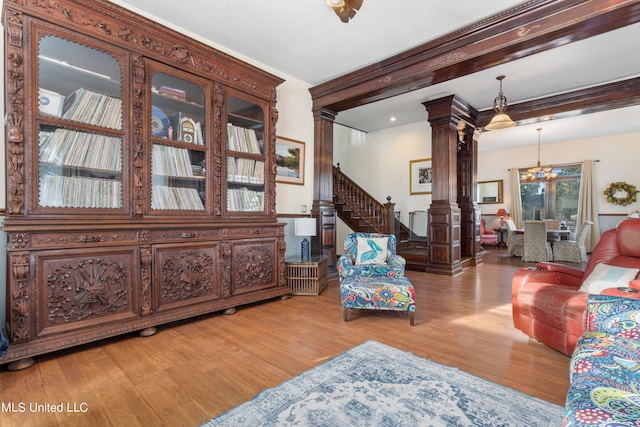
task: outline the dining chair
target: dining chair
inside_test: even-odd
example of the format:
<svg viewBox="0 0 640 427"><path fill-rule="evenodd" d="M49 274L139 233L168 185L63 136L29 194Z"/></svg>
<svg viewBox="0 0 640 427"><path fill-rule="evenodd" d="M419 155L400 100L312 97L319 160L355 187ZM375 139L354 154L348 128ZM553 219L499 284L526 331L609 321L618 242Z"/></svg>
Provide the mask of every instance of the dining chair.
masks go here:
<svg viewBox="0 0 640 427"><path fill-rule="evenodd" d="M553 244L553 255L554 261L562 261L578 263L588 262L585 244L586 237L593 223L592 221L584 221L580 226L576 235L575 241L565 240L558 241Z"/></svg>
<svg viewBox="0 0 640 427"><path fill-rule="evenodd" d="M545 221L539 220L528 220L524 222L524 248L523 261L528 262L538 262L553 261L553 254L551 244L547 240L547 225Z"/></svg>
<svg viewBox="0 0 640 427"><path fill-rule="evenodd" d="M507 241L507 256L517 256L522 257L524 252L524 239L516 234L516 227L514 221L509 219L505 221L508 230Z"/></svg>
<svg viewBox="0 0 640 427"><path fill-rule="evenodd" d="M561 229L561 224L559 220L551 219L545 219L547 230L557 230ZM547 234L547 241L552 242L556 242L561 240L561 237L558 235L551 235Z"/></svg>

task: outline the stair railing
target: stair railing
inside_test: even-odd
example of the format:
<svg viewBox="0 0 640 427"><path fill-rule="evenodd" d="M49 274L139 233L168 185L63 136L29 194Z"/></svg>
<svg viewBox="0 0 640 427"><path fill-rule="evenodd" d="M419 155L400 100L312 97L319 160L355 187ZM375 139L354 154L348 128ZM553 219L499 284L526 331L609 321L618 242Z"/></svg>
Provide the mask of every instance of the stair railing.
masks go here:
<svg viewBox="0 0 640 427"><path fill-rule="evenodd" d="M348 206L370 226L378 232L388 234L395 234L395 226L394 203L391 203L391 197L387 196L387 204L380 203L348 177L340 170L340 163L333 167L333 185L334 195Z"/></svg>

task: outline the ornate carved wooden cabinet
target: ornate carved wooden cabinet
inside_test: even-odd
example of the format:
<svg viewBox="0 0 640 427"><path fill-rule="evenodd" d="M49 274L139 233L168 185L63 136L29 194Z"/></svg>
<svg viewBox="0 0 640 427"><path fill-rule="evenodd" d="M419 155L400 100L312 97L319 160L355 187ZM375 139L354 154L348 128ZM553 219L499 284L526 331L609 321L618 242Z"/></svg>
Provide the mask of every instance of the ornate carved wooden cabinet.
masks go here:
<svg viewBox="0 0 640 427"><path fill-rule="evenodd" d="M7 209L5 227L8 236L7 320L6 331L11 345L3 363L184 318L288 294L284 273L284 226L275 219L275 158L276 88L283 80L103 0L4 0Z"/></svg>

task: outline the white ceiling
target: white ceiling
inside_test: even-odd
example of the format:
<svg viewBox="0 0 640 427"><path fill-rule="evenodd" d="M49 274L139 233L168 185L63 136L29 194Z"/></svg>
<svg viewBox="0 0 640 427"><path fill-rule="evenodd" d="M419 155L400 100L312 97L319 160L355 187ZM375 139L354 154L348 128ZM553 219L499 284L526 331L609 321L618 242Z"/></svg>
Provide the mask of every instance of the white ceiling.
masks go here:
<svg viewBox="0 0 640 427"><path fill-rule="evenodd" d="M315 85L379 61L522 3L514 0L494 0L490 2L474 0L365 0L362 7L353 20L346 24L341 22L324 0L181 0L177 8L175 0L114 0L118 4L185 29L187 33L210 41L310 84ZM491 108L499 87L495 77L504 73L503 92L511 104L600 84L640 76L640 23L574 43L473 74L389 99L342 112L335 118L338 123L368 132L424 120L427 116L422 102L448 95L456 94L479 110ZM640 131L640 106L483 133L480 140L480 150L488 150L537 144L537 127L542 127L542 143ZM392 115L397 121L390 122Z"/></svg>

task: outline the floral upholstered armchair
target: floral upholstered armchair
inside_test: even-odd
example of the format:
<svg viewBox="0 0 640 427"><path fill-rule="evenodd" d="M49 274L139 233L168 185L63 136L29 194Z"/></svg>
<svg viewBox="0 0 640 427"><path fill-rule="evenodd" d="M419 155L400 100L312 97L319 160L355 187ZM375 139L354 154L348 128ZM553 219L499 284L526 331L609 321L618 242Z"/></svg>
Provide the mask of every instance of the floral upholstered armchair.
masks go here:
<svg viewBox="0 0 640 427"><path fill-rule="evenodd" d="M396 239L394 235L389 235L373 233L364 233L358 232L345 235L344 252L338 261L338 269L340 280L348 276L369 277L380 277L384 276L393 277L403 277L405 268L406 261L403 257L396 254Z"/></svg>

